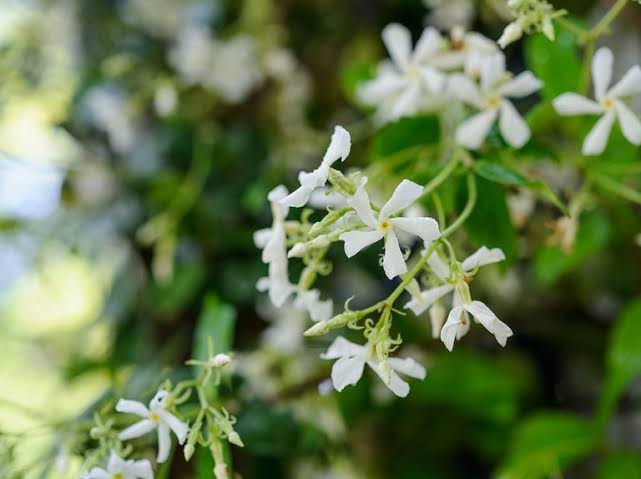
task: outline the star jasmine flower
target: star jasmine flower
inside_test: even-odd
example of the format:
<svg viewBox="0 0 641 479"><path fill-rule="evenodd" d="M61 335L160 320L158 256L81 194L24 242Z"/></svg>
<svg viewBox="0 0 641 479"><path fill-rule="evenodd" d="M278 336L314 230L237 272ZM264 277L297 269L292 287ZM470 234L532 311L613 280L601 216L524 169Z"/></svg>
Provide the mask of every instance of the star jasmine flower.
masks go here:
<svg viewBox="0 0 641 479"><path fill-rule="evenodd" d="M260 230L254 233L254 241L257 247L262 249L262 261L269 265L268 277L260 278L256 286L259 291L268 291L270 299L276 307L280 307L294 290L289 281L285 223L289 208L281 203L281 200L287 197L289 191L281 184L268 194L273 218L272 227Z"/></svg>
<svg viewBox="0 0 641 479"><path fill-rule="evenodd" d="M613 124L617 119L625 138L634 145L641 145L641 122L622 100L626 97L641 94L641 67L637 65L631 67L618 83L609 89L612 77L614 57L610 49L602 47L595 53L592 64L592 76L596 102L576 93L565 93L556 98L553 103L556 110L560 115L602 115L583 142L582 151L583 155L600 155L604 150L607 144Z"/></svg>
<svg viewBox="0 0 641 479"><path fill-rule="evenodd" d="M427 217L415 218L393 218L392 216L407 208L421 196L424 187L405 179L397 187L389 200L380 210L378 218L376 218L370 205L369 197L365 189L365 181L360 185L352 197L348 198L348 202L365 225L366 229L342 233L339 238L344 242L345 254L350 258L366 247L382 239L385 241L385 251L383 263L383 267L387 277L391 279L407 271L407 267L398 241L397 232L402 231L418 236L428 245L440 236L439 228L435 219Z"/></svg>
<svg viewBox="0 0 641 479"><path fill-rule="evenodd" d="M542 84L530 71L524 72L512 79L506 81L505 58L501 53L486 57L481 61L480 70L480 85L476 84L471 78L461 74L453 75L450 79L449 87L452 95L481 112L462 122L456 132L456 140L458 144L470 149L478 149L486 138L494 122L498 118L500 131L507 143L516 148L522 147L530 139L530 130L524 120L513 105L507 98L521 98L529 95L541 88Z"/></svg>
<svg viewBox="0 0 641 479"><path fill-rule="evenodd" d="M372 344L360 345L350 342L339 335L329 347L326 353L321 355L321 359L338 360L333 364L331 376L333 386L338 391L342 391L347 385L355 385L362 376L366 364L377 374L394 394L400 397L407 397L410 388L407 382L400 378L399 373L418 379L424 379L426 374L425 368L412 358L389 358L388 360L391 371L389 383L385 381L385 376L376 358Z"/></svg>
<svg viewBox="0 0 641 479"><path fill-rule="evenodd" d="M451 29L450 34L450 42L449 49L439 54L434 60L434 64L439 68L445 70L451 70L463 68L466 74L474 78L478 78L480 72L477 64L479 59L499 52L495 42L481 34L473 31L465 31L461 26L456 26Z"/></svg>
<svg viewBox="0 0 641 479"><path fill-rule="evenodd" d="M436 57L443 44L443 40L438 31L431 27L426 27L412 52L411 35L407 28L397 23L387 25L383 30L382 38L391 59L380 64L377 77L364 83L358 90L357 94L360 100L367 105L376 106L384 105L378 111L383 120L393 120L406 115L415 113L423 97L427 94L439 94L445 85L445 77L431 63Z"/></svg>
<svg viewBox="0 0 641 479"><path fill-rule="evenodd" d="M151 465L148 460L142 460L138 461L121 459L115 452L112 452L106 469L95 467L81 477L84 479L153 479L153 473Z"/></svg>
<svg viewBox="0 0 641 479"><path fill-rule="evenodd" d="M489 249L484 246L460 263L456 263L451 269L435 252L428 259L428 264L434 273L443 284L427 290L416 296L404 306L416 315L420 315L437 301L450 293L453 293L453 309L448 313L447 319L440 332L440 337L448 350L452 351L455 339L460 339L469 331L470 323L467 313L470 314L489 331L494 335L498 343L505 346L508 337L512 336L513 332L505 323L501 322L485 304L471 299L468 282L473 276L478 268L490 264L496 263L505 259L504 253L498 248Z"/></svg>
<svg viewBox="0 0 641 479"><path fill-rule="evenodd" d="M164 463L168 458L171 447L171 442L170 431L173 431L178 440L179 444L183 444L187 436L189 428L188 425L181 421L166 409L166 403L168 396L168 392L164 390L159 390L149 404L149 409L142 402L122 399L117 403L116 408L118 412L138 415L144 419L121 431L118 435L119 440L127 440L143 436L157 428L158 446L157 463Z"/></svg>
<svg viewBox="0 0 641 479"><path fill-rule="evenodd" d="M329 146L323 158L320 166L312 172L300 172L299 177L300 187L280 201L283 206L296 207L302 207L308 202L313 191L321 187L325 186L329 175L329 170L332 164L336 162L339 158L344 161L350 153L351 145L351 138L349 132L340 126L336 126Z"/></svg>

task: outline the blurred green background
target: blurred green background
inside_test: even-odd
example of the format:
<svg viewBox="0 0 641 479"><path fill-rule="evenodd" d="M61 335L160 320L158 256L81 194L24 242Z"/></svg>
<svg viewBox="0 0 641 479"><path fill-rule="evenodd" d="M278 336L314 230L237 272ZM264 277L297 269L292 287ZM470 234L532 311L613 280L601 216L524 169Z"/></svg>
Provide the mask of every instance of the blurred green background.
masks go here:
<svg viewBox="0 0 641 479"><path fill-rule="evenodd" d="M247 447L234 451L235 470L245 478L633 478L641 478L641 302L641 247L633 240L641 231L639 209L610 198L581 217L576 245L571 254L546 244L547 224L559 215L546 206L522 227L509 217L502 187L480 183L487 199L497 190L506 220L495 245L486 225L502 221L481 212L469 220L489 246L511 247L509 267L483 271L478 287L516 334L502 351L483 332L473 331L451 354L432 338L425 318L398 322L410 351L429 368L425 382L414 381L408 399L394 399L370 376L341 393L319 395L318 386L329 374L330 364L317 359L329 341L302 339L305 322L294 311L277 314L255 290L255 281L266 273L251 234L271 222L266 194L279 183L293 184L298 170L316 166L335 123L345 125L355 137L351 166L387 161L373 147L378 138L353 100L354 87L385 54L378 35L385 24L400 21L418 35L427 21L447 30L449 21L467 21L469 26L496 40L509 17L503 1L231 0L1 0L0 17L0 477L77 477L82 455L92 447L87 435L94 409L113 396L145 397L166 377L183 378L201 328L224 321L235 326L228 340L237 355L233 371L221 390ZM324 285L340 303L356 289L363 304L393 287L365 258L349 262L335 252L336 282ZM565 51L534 37L507 50L509 66L518 71L527 66L540 76L563 77ZM641 8L631 5L607 39L624 68L641 60ZM163 477L211 477L211 458L202 452L188 466L178 453ZM608 1L552 2L588 22L604 12ZM615 147L608 154L622 161L639 162L639 148ZM572 171L558 182L572 184Z"/></svg>

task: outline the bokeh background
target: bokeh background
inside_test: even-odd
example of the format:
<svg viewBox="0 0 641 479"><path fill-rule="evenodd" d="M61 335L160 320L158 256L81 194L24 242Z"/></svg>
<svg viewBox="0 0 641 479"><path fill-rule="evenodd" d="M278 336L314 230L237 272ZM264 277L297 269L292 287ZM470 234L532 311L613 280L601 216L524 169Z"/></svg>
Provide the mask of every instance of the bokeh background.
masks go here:
<svg viewBox="0 0 641 479"><path fill-rule="evenodd" d="M595 448L585 446L589 432L572 418L591 418L604 407L602 398L612 326L638 294L641 283L641 247L634 239L641 230L639 210L616 201L586 213L571 254L545 243L551 212L524 222L513 216L515 257L508 266L483 272L477 286L516 333L503 351L484 332L474 331L450 354L431 336L426 318L399 321L409 352L429 367L426 381L413 383L409 398L397 401L371 376L339 394L319 395L318 386L328 376L331 365L317 358L329 341L301 337L308 320L297 311L275 312L255 289L256 280L266 273L251 233L271 222L266 195L279 182L293 186L297 171L317 164L335 124L345 125L355 138L351 165L369 165L373 129L353 99L355 86L385 54L379 34L392 20L407 25L416 37L427 23L444 30L461 23L496 40L510 16L501 0L338 0L1 0L0 5L0 478L77 477L83 453L91 446L87 434L93 411L106 398L123 391L144 398L165 377L185 377L184 361L192 356L200 323L224 317L235 325L230 335L236 360L222 391L247 447L233 450L235 470L246 478L380 478L595 477L613 466L617 478L641 477L641 383L636 379L626 389L607 425L606 440ZM334 282L323 285L340 305L353 291L365 305L393 287L369 261L348 261L336 252ZM641 7L630 5L606 40L616 53L619 72L641 61ZM544 473L500 476L513 452L515 437L539 455L532 460ZM211 477L211 459L201 453L188 465L178 453L163 477ZM554 2L588 23L608 9L608 0ZM526 68L523 43L508 48L508 63L515 72ZM545 443L569 414L571 441ZM555 172L559 190L577 179ZM544 422L522 431L534 415Z"/></svg>

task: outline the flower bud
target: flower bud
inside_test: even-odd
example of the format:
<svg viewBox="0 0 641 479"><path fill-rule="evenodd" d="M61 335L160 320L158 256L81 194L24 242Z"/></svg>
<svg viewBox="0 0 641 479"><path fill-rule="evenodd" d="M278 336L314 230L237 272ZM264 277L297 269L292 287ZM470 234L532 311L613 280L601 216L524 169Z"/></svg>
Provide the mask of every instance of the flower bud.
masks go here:
<svg viewBox="0 0 641 479"><path fill-rule="evenodd" d="M446 318L446 311L440 301L433 304L429 311L429 315L431 324L432 336L434 339L438 339L443 325Z"/></svg>
<svg viewBox="0 0 641 479"><path fill-rule="evenodd" d="M308 249L305 243L299 242L294 245L289 251L287 255L288 258L302 257L307 253Z"/></svg>
<svg viewBox="0 0 641 479"><path fill-rule="evenodd" d="M514 42L522 37L523 31L521 25L517 22L512 22L505 28L501 36L497 41L498 45L503 49L508 45Z"/></svg>
<svg viewBox="0 0 641 479"><path fill-rule="evenodd" d="M219 353L214 356L211 360L211 362L212 366L218 368L222 367L231 362L231 357L226 354Z"/></svg>
<svg viewBox="0 0 641 479"><path fill-rule="evenodd" d="M304 332L304 336L319 336L327 333L330 329L329 325L327 321L320 321L309 328Z"/></svg>
<svg viewBox="0 0 641 479"><path fill-rule="evenodd" d="M195 447L191 444L188 443L184 448L183 453L184 451L184 456L186 461L189 461L193 455L195 451Z"/></svg>
<svg viewBox="0 0 641 479"><path fill-rule="evenodd" d="M241 439L239 435L236 431L232 431L232 432L228 434L228 441L233 444L240 447L244 447L244 444Z"/></svg>

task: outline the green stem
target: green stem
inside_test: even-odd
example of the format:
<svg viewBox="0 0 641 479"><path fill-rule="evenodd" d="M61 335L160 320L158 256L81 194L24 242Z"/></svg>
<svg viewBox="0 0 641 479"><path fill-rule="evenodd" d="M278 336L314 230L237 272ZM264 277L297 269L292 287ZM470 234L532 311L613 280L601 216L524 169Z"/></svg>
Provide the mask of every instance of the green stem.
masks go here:
<svg viewBox="0 0 641 479"><path fill-rule="evenodd" d="M605 33L606 33L610 25L616 18L621 12L626 5L629 0L618 0L611 8L607 13L588 33L591 38L595 40Z"/></svg>
<svg viewBox="0 0 641 479"><path fill-rule="evenodd" d="M440 172L425 186L423 191L419 199L423 198L428 196L446 180L454 170L459 163L461 159L461 155L455 153Z"/></svg>
<svg viewBox="0 0 641 479"><path fill-rule="evenodd" d="M619 196L630 201L641 205L641 192L620 183L606 176L594 176L593 181L603 188Z"/></svg>
<svg viewBox="0 0 641 479"><path fill-rule="evenodd" d="M562 16L560 16L554 19L560 27L566 30L581 39L587 32L585 29L573 23Z"/></svg>

